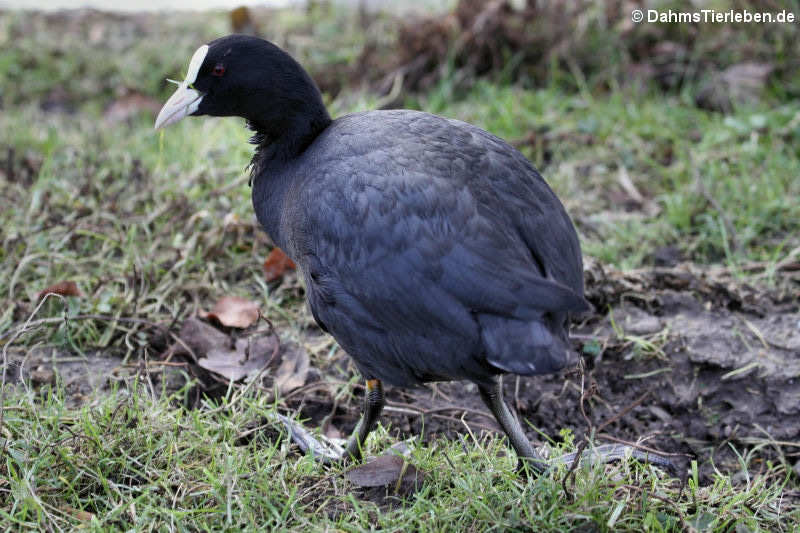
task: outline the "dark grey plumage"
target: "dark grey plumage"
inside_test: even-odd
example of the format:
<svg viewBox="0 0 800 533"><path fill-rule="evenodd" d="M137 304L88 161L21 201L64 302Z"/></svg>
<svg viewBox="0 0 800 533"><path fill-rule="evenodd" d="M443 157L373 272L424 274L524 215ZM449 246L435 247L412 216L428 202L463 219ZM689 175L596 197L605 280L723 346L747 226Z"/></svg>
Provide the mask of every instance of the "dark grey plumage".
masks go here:
<svg viewBox="0 0 800 533"><path fill-rule="evenodd" d="M575 231L560 202L538 173L519 152L495 136L466 123L419 112L403 110L369 112L345 116L332 122L300 156L284 164L256 163L261 172L253 178L253 202L260 222L280 247L297 262L305 279L310 307L318 323L335 337L367 379L377 378L395 385L407 386L435 380L468 379L485 384L497 373L538 374L556 371L568 362L567 313L585 309L580 248Z"/></svg>
<svg viewBox="0 0 800 533"><path fill-rule="evenodd" d="M200 47L191 59L186 78L160 112L155 127L168 125L188 115L242 116L255 131L256 153L252 162L253 203L261 225L298 265L306 283L309 304L316 320L352 357L367 380L364 414L343 453L327 453L312 437L287 425L300 446L328 459L357 458L385 403L381 381L406 386L437 380L469 379L478 384L479 392L525 464L538 471L574 460L573 453L546 461L534 451L520 425L505 405L495 375L507 372L529 375L557 371L567 363L569 354L568 327L570 313L585 311L580 244L563 206L529 162L507 143L472 125L416 111L376 111L345 116L332 121L310 76L287 54L271 43L249 36L232 35ZM613 444L584 457L605 461L623 458L631 449ZM668 459L633 450L633 456L670 467Z"/></svg>

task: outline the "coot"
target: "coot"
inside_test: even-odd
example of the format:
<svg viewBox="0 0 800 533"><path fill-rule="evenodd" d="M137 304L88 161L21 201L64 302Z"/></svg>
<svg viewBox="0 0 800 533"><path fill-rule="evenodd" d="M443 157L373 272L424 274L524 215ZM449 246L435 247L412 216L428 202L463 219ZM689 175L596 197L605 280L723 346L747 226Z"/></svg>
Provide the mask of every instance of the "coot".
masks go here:
<svg viewBox="0 0 800 533"><path fill-rule="evenodd" d="M317 323L351 356L368 383L364 414L343 455L359 459L363 442L376 423L384 404L382 382L405 387L438 380L469 380L475 384L519 456L538 472L549 464L536 453L502 398L497 376L506 373L530 375L554 372L567 365L571 352L568 336L570 315L589 309L583 295L582 259L578 238L564 207L530 162L509 144L482 129L460 121L411 110L373 111L348 115L332 120L312 79L296 61L274 44L251 36L231 35L201 46L191 59L186 78L160 111L154 127L158 129L189 115L240 116L247 120L257 147L251 164L253 205L260 223L273 240L295 261L304 278L309 306ZM626 447L602 447L603 460L620 458Z"/></svg>

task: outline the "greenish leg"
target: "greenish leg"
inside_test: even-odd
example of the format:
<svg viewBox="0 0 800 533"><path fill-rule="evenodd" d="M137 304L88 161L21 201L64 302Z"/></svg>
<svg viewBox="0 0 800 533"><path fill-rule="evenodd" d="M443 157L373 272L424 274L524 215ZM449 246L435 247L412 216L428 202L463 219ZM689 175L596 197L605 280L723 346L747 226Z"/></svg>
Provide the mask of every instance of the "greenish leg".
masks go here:
<svg viewBox="0 0 800 533"><path fill-rule="evenodd" d="M371 380L367 380L367 388L364 403L364 410L362 418L348 442L343 455L344 460L350 459L354 461L359 461L362 456L362 447L365 442L368 435L375 427L385 404L384 391L380 380L375 379Z"/></svg>

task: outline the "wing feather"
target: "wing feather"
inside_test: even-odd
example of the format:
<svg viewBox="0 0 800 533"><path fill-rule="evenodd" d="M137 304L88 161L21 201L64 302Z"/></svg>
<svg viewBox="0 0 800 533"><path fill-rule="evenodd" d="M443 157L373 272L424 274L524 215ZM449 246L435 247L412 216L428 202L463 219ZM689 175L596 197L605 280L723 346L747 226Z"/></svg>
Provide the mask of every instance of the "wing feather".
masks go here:
<svg viewBox="0 0 800 533"><path fill-rule="evenodd" d="M422 113L390 112L385 121L367 120L356 115L344 120L345 135L318 139L320 159L314 166L325 171L306 179L297 207L302 213L292 230L299 264L304 267L313 315L331 331L364 371L378 377L405 368L408 382L438 376L451 379L486 373L486 361L474 361L485 348L477 316L489 315L521 321L538 321L543 315L585 310L579 243L571 223L556 196L524 157L506 144L476 127ZM463 357L441 361L441 354L463 353ZM538 330L531 338L540 343L548 337Z"/></svg>

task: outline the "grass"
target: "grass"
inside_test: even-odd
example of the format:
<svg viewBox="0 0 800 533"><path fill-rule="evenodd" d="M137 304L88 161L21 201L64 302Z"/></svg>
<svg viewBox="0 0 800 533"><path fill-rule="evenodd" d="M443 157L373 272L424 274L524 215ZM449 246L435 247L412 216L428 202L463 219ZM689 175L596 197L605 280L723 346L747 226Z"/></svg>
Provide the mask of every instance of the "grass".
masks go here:
<svg viewBox="0 0 800 533"><path fill-rule="evenodd" d="M323 470L307 457L298 457L284 441L258 433L250 440L238 438L243 428L276 407L270 396L250 394L227 409L214 404L192 411L174 407L181 395L153 397L145 382L103 397L78 411L66 409L62 389L45 390L19 395L6 412L7 453L4 462L5 480L0 488L6 499L0 517L13 528L69 528L81 524L89 529L182 530L338 530L437 531L530 530L560 531L595 527L605 531L675 531L684 530L725 531L731 529L790 531L792 518L781 505L781 491L788 479L783 467L772 465L763 473L732 485L731 477L719 476L713 485L701 487L691 475L685 488L652 468L635 464L580 468L572 481L564 485L565 468L529 481L515 474L513 460L500 439L467 437L463 442L442 440L427 446L412 443L410 461L427 474L421 491L407 499L390 498L377 506L361 499L344 483L341 466ZM368 453L381 453L393 440L381 429L369 440Z"/></svg>
<svg viewBox="0 0 800 533"><path fill-rule="evenodd" d="M158 355L148 328L114 320L126 316L169 325L210 306L220 296L234 294L258 301L286 338L295 339L312 323L297 284L266 285L260 266L272 245L254 221L245 171L251 152L241 119L187 119L159 135L152 131L152 114L144 109L119 122L103 114L121 88L164 100L170 90L162 78L177 76L197 44L227 31L224 16L167 17L158 25L123 22L94 21L121 39L109 48L86 40L93 24L79 20L72 29L22 13L0 13L0 88L4 106L0 118L0 332L4 356L26 357L36 349L55 348L59 353L115 355L135 364ZM800 523L800 510L786 506L798 484L786 464L765 464L749 450L742 451L742 475L717 474L710 485L700 487L695 473L684 488L650 468L632 464L580 470L566 492L562 470L532 481L516 476L503 440L492 436L412 444L412 462L428 474L421 493L383 507L358 497L343 481L342 468L323 469L264 432L243 443L241 429L282 404L268 394L252 392L232 406L225 398L190 411L180 406L183 391L154 394L143 377L74 409L65 382L34 389L7 387L2 428L6 451L0 463L0 523L10 529L185 529L401 530L572 529L679 531L792 530ZM737 268L752 262L775 265L800 246L800 104L790 99L738 108L726 115L696 109L689 89L666 95L644 88L587 86L571 92L557 84L537 89L480 81L465 91L446 78L426 94L409 96L405 105L472 122L518 144L548 179L577 223L586 255L627 268L649 264L659 249L671 244L688 260ZM307 65L346 61L358 54L359 31L343 14L319 24L300 13L281 12L274 24L288 27L284 36ZM30 328L17 337L7 336L35 312L37 291L62 280L75 280L86 296L47 301L33 318L103 314L106 319L59 321ZM378 96L355 90L328 99L333 115L375 107ZM386 450L394 439L384 427L367 444L372 454ZM328 338L313 352L314 364L324 369L335 346ZM299 45L296 30L312 27L312 42L343 42L342 46ZM645 354L659 349L650 339L629 338ZM574 448L567 434L558 448Z"/></svg>

